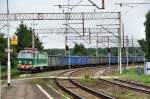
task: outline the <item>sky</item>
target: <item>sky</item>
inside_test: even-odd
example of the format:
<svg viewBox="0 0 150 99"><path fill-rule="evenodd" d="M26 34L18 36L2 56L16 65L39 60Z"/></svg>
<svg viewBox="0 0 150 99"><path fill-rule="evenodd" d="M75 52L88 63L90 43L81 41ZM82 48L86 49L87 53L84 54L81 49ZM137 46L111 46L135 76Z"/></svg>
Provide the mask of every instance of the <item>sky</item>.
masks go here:
<svg viewBox="0 0 150 99"><path fill-rule="evenodd" d="M150 2L149 0L105 0L106 7L105 10L100 10L95 7L76 7L71 11L74 12L93 12L94 10L97 12L107 11L108 12L121 11L122 13L122 21L124 24L125 35L131 36L130 37L131 39L132 35L134 39L140 39L145 38L145 30L144 26L145 18L146 13L150 10L150 5L132 5L133 7L126 6L120 7L121 6L114 4L123 2L126 3L131 2L135 3L140 2ZM68 0L9 0L9 7L10 13L60 13L64 10L57 7L52 5L68 4L67 3ZM64 48L64 35L59 35L48 33L50 34L40 34L39 37L41 41L42 41L45 48ZM64 27L64 25L65 21L35 21L36 24L35 29L40 29L55 28ZM10 31L11 35L13 35L20 22L10 22ZM6 0L0 0L0 13L6 13ZM81 1L80 4L85 4L89 5L90 3L87 1L89 0L69 0L70 2L70 4L75 4ZM92 22L87 22L85 25L85 27L96 27L95 23L96 24L99 24L99 22L95 22L91 23ZM74 42L78 42L77 41L69 41L68 44L71 48L72 47L74 46ZM33 22L31 21L24 21L24 23L30 27ZM100 0L92 0L93 2L99 6L100 6ZM86 44L86 47L93 47L96 45L94 44ZM1 27L7 23L5 22L0 22L0 27ZM5 28L1 30L0 31L1 32L6 33L6 28ZM84 41L79 41L79 42L84 43ZM73 26L76 27L81 27L79 26Z"/></svg>

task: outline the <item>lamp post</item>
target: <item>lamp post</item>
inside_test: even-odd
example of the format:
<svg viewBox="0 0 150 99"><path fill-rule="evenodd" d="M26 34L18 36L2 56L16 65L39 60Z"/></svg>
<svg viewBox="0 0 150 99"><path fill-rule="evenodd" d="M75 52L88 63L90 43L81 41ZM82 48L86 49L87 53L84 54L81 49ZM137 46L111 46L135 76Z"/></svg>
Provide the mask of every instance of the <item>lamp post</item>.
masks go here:
<svg viewBox="0 0 150 99"><path fill-rule="evenodd" d="M11 67L10 54L10 40L9 27L9 7L8 0L7 1L7 53L8 57L7 66L7 74L8 72L7 76L8 82L8 86L10 86L11 82L11 71L10 73Z"/></svg>

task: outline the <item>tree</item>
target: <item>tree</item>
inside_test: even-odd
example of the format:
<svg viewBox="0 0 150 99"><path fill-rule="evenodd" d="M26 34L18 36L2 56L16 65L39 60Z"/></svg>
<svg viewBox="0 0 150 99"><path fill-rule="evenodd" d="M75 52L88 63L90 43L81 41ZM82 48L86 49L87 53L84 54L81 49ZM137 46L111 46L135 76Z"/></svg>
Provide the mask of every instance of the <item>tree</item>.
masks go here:
<svg viewBox="0 0 150 99"><path fill-rule="evenodd" d="M146 48L145 44L146 46L146 41L143 39L139 40L138 41L139 45L140 45L143 52L146 52Z"/></svg>
<svg viewBox="0 0 150 99"><path fill-rule="evenodd" d="M79 44L78 46L77 42L74 47L73 52L72 54L75 55L79 56L83 56L87 55L87 53L86 49L83 44Z"/></svg>
<svg viewBox="0 0 150 99"><path fill-rule="evenodd" d="M5 52L5 50L7 47L7 39L3 37L5 36L1 35L0 36L0 61L2 65L6 65L7 56Z"/></svg>
<svg viewBox="0 0 150 99"><path fill-rule="evenodd" d="M8 66L7 65L7 52L6 54L5 49L7 49L7 38L6 38L2 35L0 35L0 61L3 66ZM16 66L16 53L13 49L13 53L11 53L11 66L12 68ZM11 48L12 50L12 45ZM7 67L3 67L5 68Z"/></svg>
<svg viewBox="0 0 150 99"><path fill-rule="evenodd" d="M49 55L57 55L61 56L65 54L64 51L64 49L59 49L53 48L55 49L44 49L44 52L45 50L48 54Z"/></svg>
<svg viewBox="0 0 150 99"><path fill-rule="evenodd" d="M146 57L149 61L150 59L150 10L146 15L146 20L144 24L145 26L146 40Z"/></svg>
<svg viewBox="0 0 150 99"><path fill-rule="evenodd" d="M28 29L27 26L22 23L19 25L19 29L18 27L17 30L15 34L18 36L18 44L16 48L17 51L19 51L25 48L29 48L30 47L31 49L32 45L32 34L33 32L31 28ZM39 39L38 36L37 37L34 33L35 48L39 49L37 50L42 50L43 48L42 44Z"/></svg>

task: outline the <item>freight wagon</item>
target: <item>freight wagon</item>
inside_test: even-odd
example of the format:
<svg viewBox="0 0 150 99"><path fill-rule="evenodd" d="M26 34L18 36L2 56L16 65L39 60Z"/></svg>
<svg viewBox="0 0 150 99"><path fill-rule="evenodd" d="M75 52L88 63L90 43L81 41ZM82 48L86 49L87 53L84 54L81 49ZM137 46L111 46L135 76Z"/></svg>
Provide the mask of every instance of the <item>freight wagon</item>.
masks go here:
<svg viewBox="0 0 150 99"><path fill-rule="evenodd" d="M49 59L48 63L50 67L59 68L64 67L64 68L66 67L67 68L69 64L73 67L77 67L88 66L100 65L104 65L109 64L109 60L110 62L110 64L118 64L118 56L111 56L110 58L108 57L99 57L83 56L69 56L71 57L65 56L49 56L49 58L47 59ZM142 56L132 57L134 56L129 56L128 58L128 62L131 63L143 63L144 61L144 57ZM122 63L127 63L127 59L126 57L122 57ZM70 59L70 64L69 62Z"/></svg>

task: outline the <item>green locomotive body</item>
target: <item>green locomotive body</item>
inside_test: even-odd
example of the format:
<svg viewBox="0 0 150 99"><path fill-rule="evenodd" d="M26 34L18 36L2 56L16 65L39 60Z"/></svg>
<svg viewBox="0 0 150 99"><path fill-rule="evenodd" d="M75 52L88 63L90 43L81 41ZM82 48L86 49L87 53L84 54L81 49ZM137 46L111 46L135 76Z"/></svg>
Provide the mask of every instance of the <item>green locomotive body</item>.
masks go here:
<svg viewBox="0 0 150 99"><path fill-rule="evenodd" d="M17 68L21 71L29 71L42 70L43 68L48 66L48 57L47 53L43 52L41 52L34 50L21 50L18 54L18 63Z"/></svg>

